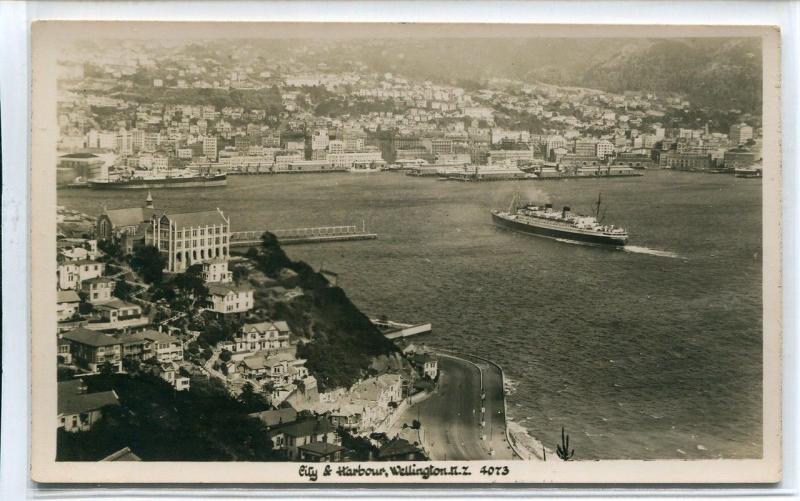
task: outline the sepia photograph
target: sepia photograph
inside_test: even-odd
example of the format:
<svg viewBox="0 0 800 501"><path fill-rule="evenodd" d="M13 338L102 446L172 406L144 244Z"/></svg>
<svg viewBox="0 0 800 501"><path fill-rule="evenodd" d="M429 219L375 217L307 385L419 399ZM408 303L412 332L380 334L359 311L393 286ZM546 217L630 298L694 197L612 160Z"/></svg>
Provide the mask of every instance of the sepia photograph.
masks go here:
<svg viewBox="0 0 800 501"><path fill-rule="evenodd" d="M32 303L33 319L33 479L45 482L464 482L774 482L780 480L781 257L780 248L779 31L769 27L710 27L367 24L40 22L33 25Z"/></svg>

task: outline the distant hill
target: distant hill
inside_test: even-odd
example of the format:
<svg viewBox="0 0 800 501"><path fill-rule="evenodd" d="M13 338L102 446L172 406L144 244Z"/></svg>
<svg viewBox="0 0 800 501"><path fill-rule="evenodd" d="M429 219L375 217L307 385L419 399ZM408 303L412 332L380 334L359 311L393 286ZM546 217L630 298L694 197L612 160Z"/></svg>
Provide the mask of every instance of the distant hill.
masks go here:
<svg viewBox="0 0 800 501"><path fill-rule="evenodd" d="M703 107L726 109L736 108L751 113L759 113L761 109L762 91L762 59L759 39L695 39L691 40L659 40L636 47L626 46L607 58L593 65L575 78L577 83L616 92L627 90L670 91L685 93L693 103Z"/></svg>
<svg viewBox="0 0 800 501"><path fill-rule="evenodd" d="M462 85L479 84L493 78L508 78L570 86L580 86L616 92L631 91L677 92L687 95L690 101L701 107L728 109L734 108L751 113L760 113L762 94L761 84L762 72L761 41L757 38L634 39L532 39L442 39L368 42L355 45L351 42L341 42L343 60L349 57L360 60L373 70Z"/></svg>

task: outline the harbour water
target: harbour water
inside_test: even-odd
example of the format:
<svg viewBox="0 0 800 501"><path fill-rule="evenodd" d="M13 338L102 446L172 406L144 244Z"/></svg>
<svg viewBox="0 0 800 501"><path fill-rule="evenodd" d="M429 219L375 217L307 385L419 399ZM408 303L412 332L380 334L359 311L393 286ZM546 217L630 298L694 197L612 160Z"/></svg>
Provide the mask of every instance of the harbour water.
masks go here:
<svg viewBox="0 0 800 501"><path fill-rule="evenodd" d="M396 173L229 177L228 187L191 190L153 190L157 207L181 211L204 206L221 208L231 218L233 231L365 223L368 230L379 234L379 240L288 247L290 256L339 273L339 284L366 314L411 322L432 322L435 332L421 340L431 345L472 352L492 359L502 365L516 387L509 399L509 415L552 449L558 443L562 425L570 435L577 459L745 458L761 456L761 181L720 175L651 171L643 177L549 182L448 183ZM600 190L608 207L604 222L624 227L630 232L630 247L623 251L577 245L507 232L493 227L489 210L506 206L517 189L525 198L589 212ZM95 215L104 203L110 208L141 204L145 193L61 190L58 204Z"/></svg>

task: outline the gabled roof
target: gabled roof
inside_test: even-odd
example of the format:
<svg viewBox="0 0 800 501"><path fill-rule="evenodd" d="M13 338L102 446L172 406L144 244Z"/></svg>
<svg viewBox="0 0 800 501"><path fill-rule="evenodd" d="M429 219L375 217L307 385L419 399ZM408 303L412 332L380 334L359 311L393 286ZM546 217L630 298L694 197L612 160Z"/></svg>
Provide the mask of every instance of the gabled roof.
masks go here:
<svg viewBox="0 0 800 501"><path fill-rule="evenodd" d="M94 308L101 309L112 309L135 308L140 308L139 306L133 303L126 302L122 300L118 299L114 299L110 301L96 306Z"/></svg>
<svg viewBox="0 0 800 501"><path fill-rule="evenodd" d="M302 437L333 432L337 429L331 422L323 418L315 418L291 424L274 431L272 434L282 433L289 436L298 437Z"/></svg>
<svg viewBox="0 0 800 501"><path fill-rule="evenodd" d="M77 293L73 290L65 290L57 292L57 303L67 303L80 302L80 298Z"/></svg>
<svg viewBox="0 0 800 501"><path fill-rule="evenodd" d="M201 211L182 213L165 213L163 217L167 217L179 229L183 228L207 226L212 225L227 225L228 221L224 217L220 211L216 210Z"/></svg>
<svg viewBox="0 0 800 501"><path fill-rule="evenodd" d="M126 336L126 340L135 341L151 341L161 343L175 343L179 342L179 339L168 334L155 330L150 329L131 334Z"/></svg>
<svg viewBox="0 0 800 501"><path fill-rule="evenodd" d="M80 283L102 283L115 282L115 280L109 277L106 277L102 276L100 277L96 277L84 280Z"/></svg>
<svg viewBox="0 0 800 501"><path fill-rule="evenodd" d="M250 291L252 288L246 285L238 285L231 283L224 283L214 282L207 284L207 286L210 295L215 296L225 296L232 292L234 293Z"/></svg>
<svg viewBox="0 0 800 501"><path fill-rule="evenodd" d="M83 327L77 327L77 328L69 331L62 334L62 338L78 343L95 347L115 345L121 343L119 340L107 334L92 330L87 329Z"/></svg>
<svg viewBox="0 0 800 501"><path fill-rule="evenodd" d="M105 211L104 215L108 217L111 223L114 228L130 226L136 226L143 222L150 220L153 215L162 212L157 209L152 209L144 207L135 207L131 208L109 209Z"/></svg>
<svg viewBox="0 0 800 501"><path fill-rule="evenodd" d="M292 408L283 408L281 409L264 411L250 414L251 417L255 417L261 420L266 426L270 427L292 423L297 420L297 411Z"/></svg>
<svg viewBox="0 0 800 501"><path fill-rule="evenodd" d="M118 405L118 398L114 391L108 391L92 393L80 393L80 388L83 384L80 379L58 382L58 399L57 406L59 414L68 415L77 414L97 410L108 405Z"/></svg>
<svg viewBox="0 0 800 501"><path fill-rule="evenodd" d="M105 458L101 459L101 461L142 461L135 453L134 454L128 446L122 449L113 453Z"/></svg>
<svg viewBox="0 0 800 501"><path fill-rule="evenodd" d="M243 328L243 333L249 333L253 331L260 333L265 332L272 329L273 327L280 332L289 332L289 328L287 322L283 321L263 321L265 322L251 323L246 323Z"/></svg>
<svg viewBox="0 0 800 501"><path fill-rule="evenodd" d="M298 447L298 449L318 455L322 456L326 456L338 452L346 450L342 446L330 443L324 442L315 442Z"/></svg>
<svg viewBox="0 0 800 501"><path fill-rule="evenodd" d="M406 440L405 439L395 438L379 449L378 453L378 457L381 458L393 457L399 455L404 455L422 452L420 448L413 445Z"/></svg>

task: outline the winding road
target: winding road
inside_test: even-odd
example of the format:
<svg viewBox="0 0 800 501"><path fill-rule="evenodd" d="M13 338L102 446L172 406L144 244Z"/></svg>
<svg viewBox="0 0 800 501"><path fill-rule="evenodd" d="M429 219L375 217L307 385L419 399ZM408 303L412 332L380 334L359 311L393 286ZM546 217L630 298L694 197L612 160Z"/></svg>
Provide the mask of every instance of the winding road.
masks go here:
<svg viewBox="0 0 800 501"><path fill-rule="evenodd" d="M430 397L409 407L399 422L410 422L417 418L422 424L423 446L433 460L513 459L514 455L506 440L505 431L503 386L499 370L490 364L477 361L473 363L456 357L441 355L439 359L440 374L437 391ZM485 409L485 426L481 426L482 416L482 405ZM482 404L482 381L486 398Z"/></svg>

